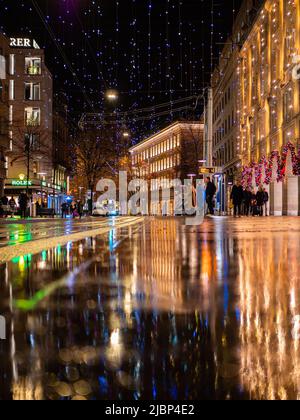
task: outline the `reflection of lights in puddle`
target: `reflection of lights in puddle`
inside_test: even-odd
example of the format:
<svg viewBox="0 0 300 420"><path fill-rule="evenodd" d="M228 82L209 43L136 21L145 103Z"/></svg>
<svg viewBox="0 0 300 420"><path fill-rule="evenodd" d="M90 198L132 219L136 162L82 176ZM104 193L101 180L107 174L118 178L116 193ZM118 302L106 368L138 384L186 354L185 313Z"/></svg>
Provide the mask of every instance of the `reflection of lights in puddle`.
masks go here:
<svg viewBox="0 0 300 420"><path fill-rule="evenodd" d="M37 265L38 267L38 269L43 270L45 270L47 266L47 265L46 261L39 261Z"/></svg>
<svg viewBox="0 0 300 420"><path fill-rule="evenodd" d="M124 348L122 342L121 343L120 330L116 329L112 331L110 338L110 345L107 347L106 352L106 356L107 360L110 364L113 369L117 369L120 367L124 353Z"/></svg>
<svg viewBox="0 0 300 420"><path fill-rule="evenodd" d="M119 329L117 329L113 331L111 335L110 340L112 346L119 346L120 344L120 333Z"/></svg>
<svg viewBox="0 0 300 420"><path fill-rule="evenodd" d="M297 341L300 340L300 315L295 315L293 319L293 324L292 333L293 339Z"/></svg>
<svg viewBox="0 0 300 420"><path fill-rule="evenodd" d="M130 322L131 318L130 316L132 312L132 300L131 293L128 291L125 292L124 305L124 312L125 312Z"/></svg>

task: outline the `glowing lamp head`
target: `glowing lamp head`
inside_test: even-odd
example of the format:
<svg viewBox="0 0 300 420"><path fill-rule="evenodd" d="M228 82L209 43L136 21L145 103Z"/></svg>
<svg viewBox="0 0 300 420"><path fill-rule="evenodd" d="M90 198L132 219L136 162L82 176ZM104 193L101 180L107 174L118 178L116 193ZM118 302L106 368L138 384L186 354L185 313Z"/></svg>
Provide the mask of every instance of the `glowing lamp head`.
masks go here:
<svg viewBox="0 0 300 420"><path fill-rule="evenodd" d="M118 100L118 92L115 90L114 90L111 89L106 92L106 97L109 101L113 102Z"/></svg>

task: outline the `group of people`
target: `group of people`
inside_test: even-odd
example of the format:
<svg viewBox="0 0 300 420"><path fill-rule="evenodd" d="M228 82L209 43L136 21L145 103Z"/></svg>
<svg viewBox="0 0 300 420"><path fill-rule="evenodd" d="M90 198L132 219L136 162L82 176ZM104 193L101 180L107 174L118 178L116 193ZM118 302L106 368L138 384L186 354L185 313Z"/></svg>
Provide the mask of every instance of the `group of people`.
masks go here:
<svg viewBox="0 0 300 420"><path fill-rule="evenodd" d="M266 189L261 186L256 193L254 189L246 188L245 190L239 181L233 186L231 193L230 198L231 199L234 217L249 216L268 216L268 209L269 195ZM215 205L214 201L217 190L215 183L211 179L210 177L206 177L206 200L208 211L212 215L214 215L215 209Z"/></svg>
<svg viewBox="0 0 300 420"><path fill-rule="evenodd" d="M14 197L8 198L5 194L0 200L0 216L3 217L8 217L9 213L13 218L19 207L19 209L22 217L25 218L26 216L27 209L28 205L28 199L27 194L22 192L19 197L18 200L18 207Z"/></svg>
<svg viewBox="0 0 300 420"><path fill-rule="evenodd" d="M256 193L255 190L248 187L245 190L239 181L232 188L231 196L232 204L234 212L234 217L249 216L268 216L268 209L269 195L266 189L264 189L261 185Z"/></svg>
<svg viewBox="0 0 300 420"><path fill-rule="evenodd" d="M68 203L64 202L61 206L61 208L62 218L66 218L69 214L70 215L74 218L78 217L81 219L83 215L84 210L83 207L84 207L81 201L79 201L76 203L74 202L69 205Z"/></svg>
<svg viewBox="0 0 300 420"><path fill-rule="evenodd" d="M9 199L8 198L5 194L1 199L0 202L0 216L3 217L7 217L8 215L7 211L5 210L9 209L10 211L11 216L12 218L16 210L16 203L13 197Z"/></svg>

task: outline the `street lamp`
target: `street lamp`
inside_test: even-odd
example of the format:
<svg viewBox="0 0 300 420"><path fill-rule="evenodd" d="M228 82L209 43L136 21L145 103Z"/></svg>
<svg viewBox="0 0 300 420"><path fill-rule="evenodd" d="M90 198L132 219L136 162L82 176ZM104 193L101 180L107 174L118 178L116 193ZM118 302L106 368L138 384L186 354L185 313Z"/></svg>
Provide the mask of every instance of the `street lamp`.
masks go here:
<svg viewBox="0 0 300 420"><path fill-rule="evenodd" d="M108 101L113 102L117 101L119 96L117 91L112 89L108 89L110 90L107 90L105 95Z"/></svg>

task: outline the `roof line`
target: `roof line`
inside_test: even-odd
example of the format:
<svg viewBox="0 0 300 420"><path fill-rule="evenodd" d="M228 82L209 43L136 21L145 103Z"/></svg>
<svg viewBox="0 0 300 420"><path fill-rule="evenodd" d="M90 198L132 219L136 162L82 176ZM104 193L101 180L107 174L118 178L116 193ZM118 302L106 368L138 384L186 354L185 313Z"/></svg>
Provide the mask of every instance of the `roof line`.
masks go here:
<svg viewBox="0 0 300 420"><path fill-rule="evenodd" d="M176 121L163 129L159 131L147 138L142 141L134 146L133 146L128 150L131 152L149 142L155 139L155 137L162 135L166 132L177 126L184 125L195 125L204 126L203 122L199 121Z"/></svg>

